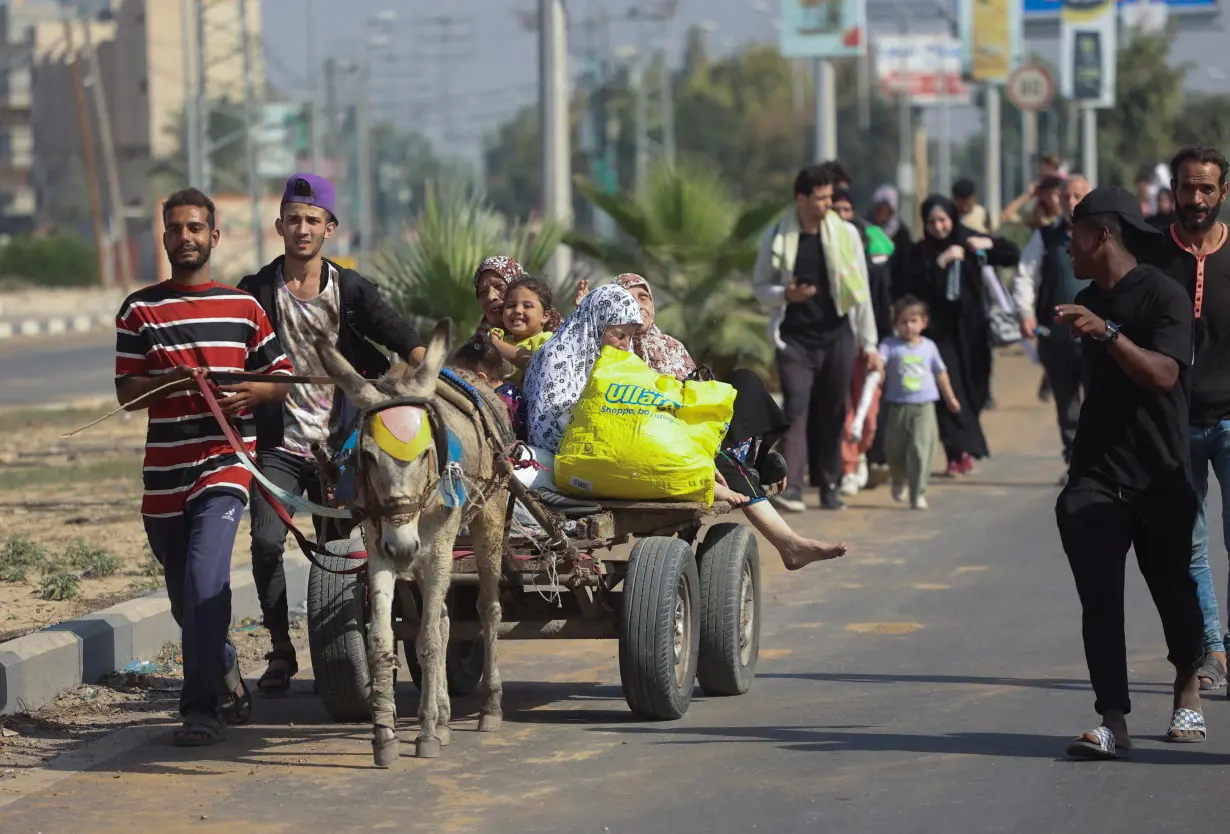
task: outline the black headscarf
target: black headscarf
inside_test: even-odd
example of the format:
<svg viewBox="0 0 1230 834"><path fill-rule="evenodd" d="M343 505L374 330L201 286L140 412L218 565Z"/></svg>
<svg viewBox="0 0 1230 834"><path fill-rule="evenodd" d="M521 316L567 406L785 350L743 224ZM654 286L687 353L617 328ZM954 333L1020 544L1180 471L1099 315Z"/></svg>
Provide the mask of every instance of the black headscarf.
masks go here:
<svg viewBox="0 0 1230 834"><path fill-rule="evenodd" d="M921 207L921 215L923 223L923 238L919 243L936 252L941 251L953 245L963 245L968 238L975 235L974 231L962 225L960 219L960 213L955 203L947 197L941 194L932 194L923 203ZM928 227L927 219L934 208L939 208L951 218L952 228L948 236L942 239L934 236Z"/></svg>

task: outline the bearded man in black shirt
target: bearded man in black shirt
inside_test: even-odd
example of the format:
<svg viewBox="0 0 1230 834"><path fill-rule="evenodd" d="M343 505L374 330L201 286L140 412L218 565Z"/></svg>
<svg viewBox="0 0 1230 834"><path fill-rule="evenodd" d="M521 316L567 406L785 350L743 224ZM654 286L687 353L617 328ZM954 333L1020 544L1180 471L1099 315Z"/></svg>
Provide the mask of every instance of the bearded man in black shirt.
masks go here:
<svg viewBox="0 0 1230 834"><path fill-rule="evenodd" d="M1162 622L1170 661L1176 669L1173 709L1166 737L1169 742L1199 742L1207 737L1196 674L1204 659L1203 622L1194 579L1189 574L1191 529L1198 508L1190 477L1187 430L1187 380L1192 358L1192 305L1180 286L1155 267L1137 263L1141 240L1159 233L1145 222L1136 199L1120 188L1097 188L1075 207L1070 251L1076 276L1093 280L1070 305L1057 306L1055 323L1067 326L1081 341L1090 383L1074 442L1069 480L1056 505L1057 523L1082 605L1082 636L1101 725L1070 742L1068 754L1080 758L1113 758L1131 749L1126 717L1130 710L1124 625L1124 581L1127 552L1132 546Z"/></svg>
<svg viewBox="0 0 1230 834"><path fill-rule="evenodd" d="M1227 548L1230 552L1230 461L1230 250L1227 225L1216 220L1227 194L1227 160L1219 150L1200 146L1181 149L1170 163L1177 221L1167 228L1156 264L1187 291L1194 317L1195 358L1191 374L1189 435L1193 482L1199 506L1193 533L1190 571L1197 584L1204 621L1204 641L1208 656L1199 674L1202 690L1217 690L1226 683L1226 654L1217 600L1208 559L1209 533L1206 512L1210 465L1221 488L1223 528Z"/></svg>

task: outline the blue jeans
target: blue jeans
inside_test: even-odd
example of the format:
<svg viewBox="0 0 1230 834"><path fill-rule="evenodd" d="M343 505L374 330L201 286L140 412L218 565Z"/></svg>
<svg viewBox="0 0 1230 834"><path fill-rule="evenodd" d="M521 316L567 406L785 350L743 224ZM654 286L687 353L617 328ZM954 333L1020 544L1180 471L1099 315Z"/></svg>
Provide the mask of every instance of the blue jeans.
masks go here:
<svg viewBox="0 0 1230 834"><path fill-rule="evenodd" d="M1194 527L1190 571L1197 584L1200 603L1204 619L1204 638L1206 650L1221 652L1224 648L1218 605L1208 559L1209 533L1207 519L1208 472L1210 464L1222 491L1223 540L1230 554L1230 420L1223 420L1213 427L1189 427L1190 452L1193 474L1193 482L1199 503L1198 513Z"/></svg>

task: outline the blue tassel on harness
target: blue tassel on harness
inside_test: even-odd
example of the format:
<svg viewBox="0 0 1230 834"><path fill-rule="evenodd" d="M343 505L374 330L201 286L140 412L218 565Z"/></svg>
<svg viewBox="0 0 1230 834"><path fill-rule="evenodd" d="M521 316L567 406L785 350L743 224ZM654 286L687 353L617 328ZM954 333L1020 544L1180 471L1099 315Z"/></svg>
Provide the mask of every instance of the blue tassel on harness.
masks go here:
<svg viewBox="0 0 1230 834"><path fill-rule="evenodd" d="M439 490L444 506L450 509L456 509L464 506L468 498L462 466L463 455L460 440L452 431L446 429L447 437L447 450L448 458L441 474Z"/></svg>

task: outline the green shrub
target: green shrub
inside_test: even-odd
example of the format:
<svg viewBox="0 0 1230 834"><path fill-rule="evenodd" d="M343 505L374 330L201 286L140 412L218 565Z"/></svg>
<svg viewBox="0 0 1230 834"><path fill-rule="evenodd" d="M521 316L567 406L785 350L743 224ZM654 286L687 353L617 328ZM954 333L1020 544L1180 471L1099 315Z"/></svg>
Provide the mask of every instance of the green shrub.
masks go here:
<svg viewBox="0 0 1230 834"><path fill-rule="evenodd" d="M79 594L79 577L75 574L65 570L56 570L46 573L40 585L37 595L42 599L52 601L61 601L75 599Z"/></svg>
<svg viewBox="0 0 1230 834"><path fill-rule="evenodd" d="M118 572L123 563L118 557L111 555L107 549L93 547L86 543L83 538L79 537L65 550L64 559L71 567L88 574L91 578L111 576Z"/></svg>
<svg viewBox="0 0 1230 834"><path fill-rule="evenodd" d="M0 276L11 279L18 278L39 286L60 287L94 286L99 283L97 252L95 246L78 236L70 234L55 234L39 237L15 237L0 252Z"/></svg>
<svg viewBox="0 0 1230 834"><path fill-rule="evenodd" d="M47 560L47 553L45 549L25 536L15 534L9 536L0 552L0 581L11 582L25 582L29 570L45 564Z"/></svg>

